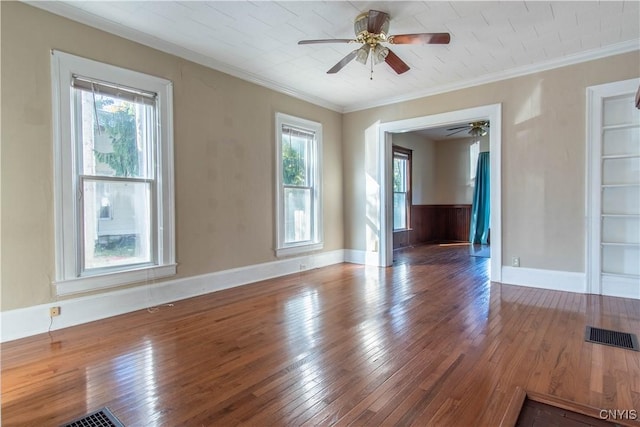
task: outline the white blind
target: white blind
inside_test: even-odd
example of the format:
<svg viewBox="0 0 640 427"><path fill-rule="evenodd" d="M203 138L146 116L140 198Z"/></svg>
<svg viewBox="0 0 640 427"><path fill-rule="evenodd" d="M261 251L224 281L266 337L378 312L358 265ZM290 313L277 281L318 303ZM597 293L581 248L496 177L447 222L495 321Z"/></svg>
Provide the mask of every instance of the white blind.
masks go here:
<svg viewBox="0 0 640 427"><path fill-rule="evenodd" d="M94 79L75 75L73 75L72 82L72 86L76 89L87 91L92 93L105 95L131 102L150 105L155 105L157 94L153 92L144 91Z"/></svg>
<svg viewBox="0 0 640 427"><path fill-rule="evenodd" d="M287 136L296 137L312 140L315 138L315 132L310 131L293 127L286 125L282 125L282 132L283 136Z"/></svg>

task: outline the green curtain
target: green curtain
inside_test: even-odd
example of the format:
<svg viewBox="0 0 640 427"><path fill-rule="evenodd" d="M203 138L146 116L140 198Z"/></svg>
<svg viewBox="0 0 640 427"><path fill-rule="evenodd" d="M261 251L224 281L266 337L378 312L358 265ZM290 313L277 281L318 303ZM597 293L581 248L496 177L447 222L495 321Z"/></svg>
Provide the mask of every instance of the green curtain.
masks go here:
<svg viewBox="0 0 640 427"><path fill-rule="evenodd" d="M471 215L470 236L469 240L473 244L477 243L484 244L489 244L490 212L490 152L483 152L479 154L476 174L474 194Z"/></svg>

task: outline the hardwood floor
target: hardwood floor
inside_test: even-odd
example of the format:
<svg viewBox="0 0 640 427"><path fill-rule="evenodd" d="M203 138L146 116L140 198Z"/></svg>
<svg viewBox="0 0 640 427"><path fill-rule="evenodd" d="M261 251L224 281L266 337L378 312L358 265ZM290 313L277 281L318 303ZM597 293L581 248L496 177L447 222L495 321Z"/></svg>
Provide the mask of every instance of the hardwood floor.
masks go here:
<svg viewBox="0 0 640 427"><path fill-rule="evenodd" d="M2 426L55 426L107 405L126 426L333 425L498 426L517 387L601 409L640 410L640 353L584 342L585 325L637 333L640 329L640 301L502 285L488 282L489 259L470 256L467 246L426 246L399 253L394 268L381 269L349 264L338 265L253 284L134 313L2 344Z"/></svg>

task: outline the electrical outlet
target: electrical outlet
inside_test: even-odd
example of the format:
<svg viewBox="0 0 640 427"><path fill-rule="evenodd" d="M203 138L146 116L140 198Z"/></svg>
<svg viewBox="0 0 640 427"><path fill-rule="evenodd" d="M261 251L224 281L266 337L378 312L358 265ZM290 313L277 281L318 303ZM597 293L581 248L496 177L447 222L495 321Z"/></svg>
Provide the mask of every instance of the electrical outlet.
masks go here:
<svg viewBox="0 0 640 427"><path fill-rule="evenodd" d="M512 266L515 267L520 267L520 258L518 257L512 257Z"/></svg>
<svg viewBox="0 0 640 427"><path fill-rule="evenodd" d="M49 311L50 315L50 317L55 317L60 315L61 313L61 308L58 306L54 306L56 307L50 307Z"/></svg>

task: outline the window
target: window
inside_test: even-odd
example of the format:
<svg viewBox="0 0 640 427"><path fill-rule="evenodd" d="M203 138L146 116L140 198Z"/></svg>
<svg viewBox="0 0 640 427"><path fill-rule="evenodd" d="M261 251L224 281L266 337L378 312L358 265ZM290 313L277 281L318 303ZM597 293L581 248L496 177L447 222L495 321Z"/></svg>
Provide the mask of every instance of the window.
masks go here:
<svg viewBox="0 0 640 427"><path fill-rule="evenodd" d="M322 126L318 123L279 113L276 115L277 175L277 235L276 254L280 256L293 254L322 248L321 193L320 171L321 165Z"/></svg>
<svg viewBox="0 0 640 427"><path fill-rule="evenodd" d="M172 84L166 80L59 52L54 50L52 60L54 125L56 244L56 290L61 295L136 282L175 274L172 125Z"/></svg>
<svg viewBox="0 0 640 427"><path fill-rule="evenodd" d="M393 146L393 231L402 230L410 229L411 186L411 150L396 146Z"/></svg>

